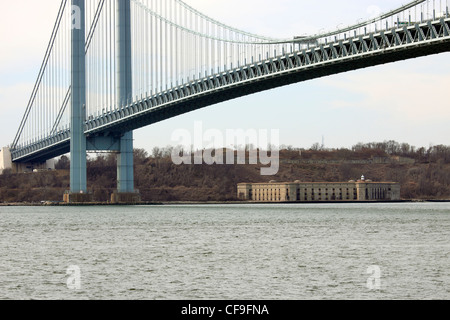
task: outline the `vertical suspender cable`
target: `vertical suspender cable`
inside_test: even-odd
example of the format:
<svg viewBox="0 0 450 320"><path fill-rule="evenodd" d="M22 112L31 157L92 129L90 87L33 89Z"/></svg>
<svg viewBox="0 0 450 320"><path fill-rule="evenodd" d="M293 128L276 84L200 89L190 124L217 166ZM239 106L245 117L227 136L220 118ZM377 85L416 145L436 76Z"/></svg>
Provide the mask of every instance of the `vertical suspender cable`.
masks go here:
<svg viewBox="0 0 450 320"><path fill-rule="evenodd" d="M163 21L164 39L164 75L163 73L164 79L164 83L163 90L166 90L168 86L169 78L169 60L170 56L169 49L170 36L169 31L169 25L166 20ZM166 19L168 19L167 5L168 1L169 0L165 0L164 3L163 12L162 16Z"/></svg>
<svg viewBox="0 0 450 320"><path fill-rule="evenodd" d="M158 85L157 90L160 91L162 90L162 20L159 19L158 23L158 27L157 31L158 35L158 51L157 49L158 62L157 66L159 67L158 74ZM161 0L159 0L159 3L157 3L157 12L160 13L161 4Z"/></svg>
<svg viewBox="0 0 450 320"><path fill-rule="evenodd" d="M148 96L149 80L149 72L151 72L149 65L149 61L150 55L149 51L150 43L150 39L148 34L149 26L149 19L147 11L144 18L145 20L145 35L144 39L146 48L145 53L145 78L146 76L145 83L145 88L146 96ZM147 4L147 8L148 6L148 0L146 0Z"/></svg>

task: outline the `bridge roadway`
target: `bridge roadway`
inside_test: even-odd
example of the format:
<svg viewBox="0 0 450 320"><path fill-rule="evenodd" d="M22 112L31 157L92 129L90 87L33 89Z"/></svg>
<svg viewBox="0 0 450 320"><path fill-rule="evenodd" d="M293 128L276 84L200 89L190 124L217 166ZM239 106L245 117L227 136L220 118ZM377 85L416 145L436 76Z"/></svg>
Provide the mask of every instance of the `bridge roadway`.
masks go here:
<svg viewBox="0 0 450 320"><path fill-rule="evenodd" d="M318 45L312 48L291 53L237 68L175 87L151 96L144 97L125 106L96 117L90 116L85 123L85 131L89 151L100 151L106 144L110 150L114 150L113 138L125 132L143 127L208 106L247 95L282 86L340 73L393 62L450 51L450 18L442 19L414 24L386 31L381 31L360 36ZM13 162L41 162L70 152L70 133L67 129L25 148L12 150Z"/></svg>

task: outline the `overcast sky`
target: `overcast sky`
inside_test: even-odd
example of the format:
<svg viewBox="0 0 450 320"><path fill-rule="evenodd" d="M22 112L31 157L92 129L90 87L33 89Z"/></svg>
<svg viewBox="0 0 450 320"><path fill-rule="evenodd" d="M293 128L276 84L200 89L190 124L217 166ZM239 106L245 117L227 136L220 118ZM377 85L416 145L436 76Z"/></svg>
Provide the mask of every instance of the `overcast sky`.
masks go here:
<svg viewBox="0 0 450 320"><path fill-rule="evenodd" d="M432 144L450 144L450 101L449 97L450 79L450 53L444 53L360 70L301 83L256 94L206 108L135 131L135 147L150 150L155 146L164 146L176 143L171 140L172 133L178 128L193 131L195 121L202 121L205 129L267 129L280 129L280 144L307 148L325 138L325 145L330 148L349 147L359 142L368 142L392 139L418 146L428 146ZM60 4L60 0L16 0L0 2L0 38L1 42L0 59L0 148L12 142L32 91ZM315 1L291 0L184 0L189 4L200 11L227 24L253 33L280 38L287 38L298 35L315 33L353 23L363 18L369 18L375 13L393 9L407 2L402 0L370 0Z"/></svg>

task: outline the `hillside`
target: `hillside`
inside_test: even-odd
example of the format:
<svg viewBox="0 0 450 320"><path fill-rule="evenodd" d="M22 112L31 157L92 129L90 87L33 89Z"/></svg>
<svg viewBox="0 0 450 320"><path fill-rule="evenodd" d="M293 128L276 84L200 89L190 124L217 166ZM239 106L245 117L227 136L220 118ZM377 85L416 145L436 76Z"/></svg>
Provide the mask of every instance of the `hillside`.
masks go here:
<svg viewBox="0 0 450 320"><path fill-rule="evenodd" d="M336 182L357 179L362 175L374 181L390 181L402 183L402 199L450 199L450 147L438 146L427 149L411 147L394 143L395 149L387 142L379 144L360 144L351 149L323 150L316 146L308 150L287 147L280 152L280 168L277 176L260 176L260 165L174 165L170 156L171 149L155 149L150 156L145 150L139 149L135 150L135 186L141 193L143 201L227 201L236 200L236 185L241 182L267 182L274 180L285 182L299 180L306 182ZM57 170L46 172L13 174L9 171L0 176L0 202L24 202L61 201L64 191L69 189L69 160L63 156L57 165ZM96 201L108 201L110 195L116 187L116 163L114 155L110 154L88 159L88 188L94 195Z"/></svg>

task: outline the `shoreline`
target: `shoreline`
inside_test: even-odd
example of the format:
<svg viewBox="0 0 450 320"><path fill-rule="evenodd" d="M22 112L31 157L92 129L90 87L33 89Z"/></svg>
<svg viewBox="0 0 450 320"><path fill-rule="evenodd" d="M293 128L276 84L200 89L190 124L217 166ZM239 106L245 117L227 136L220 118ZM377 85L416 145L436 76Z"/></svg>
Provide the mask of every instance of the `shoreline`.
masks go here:
<svg viewBox="0 0 450 320"><path fill-rule="evenodd" d="M72 203L45 201L38 203L28 203L24 202L20 203L0 203L0 207L26 207L49 206L128 206L159 206L182 205L186 206L189 205L260 205L264 204L268 205L281 204L279 205L294 204L354 204L399 203L449 203L450 199L435 200L431 199L426 200L420 199L414 199L410 200L386 201L332 201L284 202L260 202L238 201L171 201L151 202L129 203L124 203L116 204L104 202L80 203Z"/></svg>

